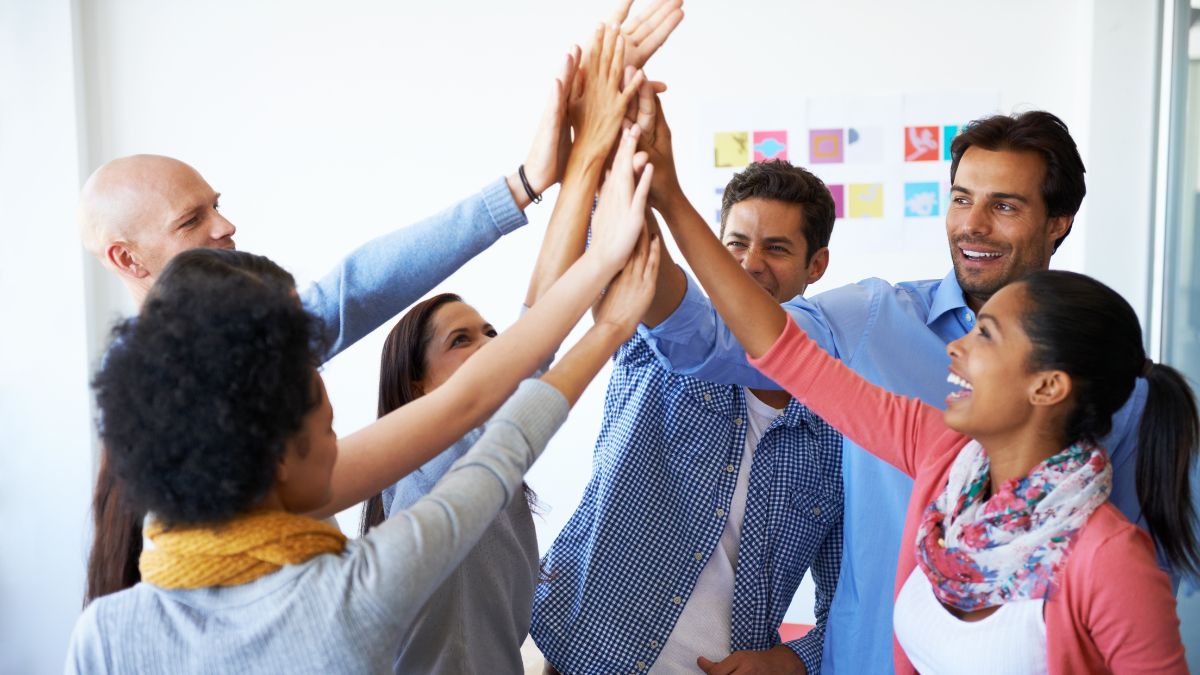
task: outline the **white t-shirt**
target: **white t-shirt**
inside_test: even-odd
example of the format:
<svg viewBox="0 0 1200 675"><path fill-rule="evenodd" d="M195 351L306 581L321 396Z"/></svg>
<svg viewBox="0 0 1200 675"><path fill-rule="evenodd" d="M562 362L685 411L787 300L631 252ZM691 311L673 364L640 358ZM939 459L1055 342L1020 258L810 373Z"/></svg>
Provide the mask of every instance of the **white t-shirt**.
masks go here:
<svg viewBox="0 0 1200 675"><path fill-rule="evenodd" d="M989 616L977 621L963 621L949 612L937 598L927 577L918 566L911 574L898 595L894 608L894 624L897 640L916 670L925 675L968 673L975 675L1041 675L1047 672L1046 628L1043 613L1044 600L1020 600L1006 603Z"/></svg>
<svg viewBox="0 0 1200 675"><path fill-rule="evenodd" d="M702 570L683 610L659 656L649 671L654 675L672 675L678 673L698 673L697 657L702 656L716 662L730 654L732 602L741 530L745 512L750 474L754 451L764 432L783 411L763 403L747 389L743 387L748 415L744 449L725 525L719 543Z"/></svg>

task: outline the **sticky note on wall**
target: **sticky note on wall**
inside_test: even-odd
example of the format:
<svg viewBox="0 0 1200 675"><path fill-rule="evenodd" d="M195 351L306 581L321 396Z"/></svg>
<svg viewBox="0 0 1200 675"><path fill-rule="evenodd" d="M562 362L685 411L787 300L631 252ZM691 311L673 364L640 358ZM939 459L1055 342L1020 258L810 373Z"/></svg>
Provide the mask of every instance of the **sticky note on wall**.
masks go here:
<svg viewBox="0 0 1200 675"><path fill-rule="evenodd" d="M744 167L749 163L750 151L749 132L717 132L714 136L714 166L719 167Z"/></svg>

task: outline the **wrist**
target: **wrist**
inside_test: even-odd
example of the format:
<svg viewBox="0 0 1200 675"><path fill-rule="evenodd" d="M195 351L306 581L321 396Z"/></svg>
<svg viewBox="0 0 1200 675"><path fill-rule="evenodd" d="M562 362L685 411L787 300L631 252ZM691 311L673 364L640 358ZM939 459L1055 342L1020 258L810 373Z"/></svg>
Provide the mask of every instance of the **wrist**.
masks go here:
<svg viewBox="0 0 1200 675"><path fill-rule="evenodd" d="M629 322L612 319L605 317L596 321L592 329L597 332L598 338L602 340L606 346L611 347L610 351L614 351L631 337L636 329L637 321Z"/></svg>
<svg viewBox="0 0 1200 675"><path fill-rule="evenodd" d="M653 207L666 217L676 214L685 208L687 201L678 182L672 177L661 190L652 190L649 196L649 201Z"/></svg>
<svg viewBox="0 0 1200 675"><path fill-rule="evenodd" d="M527 194L518 173L514 172L506 177L506 183L509 189L513 199L518 209L522 211L532 202Z"/></svg>

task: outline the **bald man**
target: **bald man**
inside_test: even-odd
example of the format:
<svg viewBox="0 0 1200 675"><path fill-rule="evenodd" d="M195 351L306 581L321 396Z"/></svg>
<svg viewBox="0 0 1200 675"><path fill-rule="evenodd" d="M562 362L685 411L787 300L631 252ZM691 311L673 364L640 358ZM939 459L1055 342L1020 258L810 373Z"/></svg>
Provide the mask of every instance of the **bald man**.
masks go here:
<svg viewBox="0 0 1200 675"><path fill-rule="evenodd" d="M325 324L329 359L414 302L480 252L504 235L528 223L522 209L531 201L517 173L488 185L480 192L434 216L371 241L351 253L339 265L301 294L303 304ZM83 245L123 282L139 307L158 275L175 254L194 247L234 248L237 228L219 212L219 195L194 168L177 159L155 155L135 155L110 161L95 171L83 186L78 214ZM554 182L554 176L542 167L555 167L555 158L528 163L527 176L537 194Z"/></svg>

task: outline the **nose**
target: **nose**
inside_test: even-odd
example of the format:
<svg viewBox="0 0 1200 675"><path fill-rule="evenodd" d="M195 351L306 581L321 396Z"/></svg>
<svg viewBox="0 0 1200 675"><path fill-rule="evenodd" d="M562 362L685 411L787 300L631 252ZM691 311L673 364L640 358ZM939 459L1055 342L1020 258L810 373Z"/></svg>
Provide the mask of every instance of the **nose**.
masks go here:
<svg viewBox="0 0 1200 675"><path fill-rule="evenodd" d="M765 266L762 254L755 245L746 249L739 262L744 269L752 274L762 271Z"/></svg>
<svg viewBox="0 0 1200 675"><path fill-rule="evenodd" d="M947 355L953 360L959 358L963 355L963 343L967 336L962 337L949 343L946 348Z"/></svg>
<svg viewBox="0 0 1200 675"><path fill-rule="evenodd" d="M211 237L216 240L232 237L236 232L236 227L218 211L215 211L211 233Z"/></svg>
<svg viewBox="0 0 1200 675"><path fill-rule="evenodd" d="M970 235L985 236L990 233L991 226L990 217L990 212L986 203L975 203L971 208L962 226L963 233Z"/></svg>

